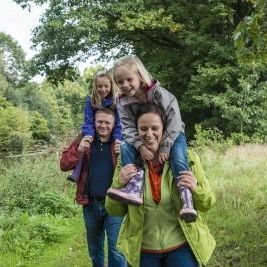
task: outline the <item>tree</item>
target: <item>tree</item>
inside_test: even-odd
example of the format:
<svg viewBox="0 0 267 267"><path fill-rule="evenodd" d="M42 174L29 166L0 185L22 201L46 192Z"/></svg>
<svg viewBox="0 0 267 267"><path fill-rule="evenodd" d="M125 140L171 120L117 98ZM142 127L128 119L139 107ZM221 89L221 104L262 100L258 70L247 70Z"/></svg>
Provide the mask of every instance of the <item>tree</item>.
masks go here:
<svg viewBox="0 0 267 267"><path fill-rule="evenodd" d="M0 74L4 76L8 82L14 85L25 82L29 77L29 63L25 59L25 53L21 47L11 36L4 33L0 31L0 58L1 63Z"/></svg>
<svg viewBox="0 0 267 267"><path fill-rule="evenodd" d="M160 80L162 85L176 95L181 106L183 118L187 126L187 133L192 136L195 123L204 121L212 126L218 125L228 135L230 131L241 131L241 127L237 127L233 124L228 130L226 121L229 122L229 118L225 119L226 110L237 108L235 100L239 94L240 88L244 88L241 81L245 79L246 75L252 77L256 72L256 84L251 84L251 88L257 89L266 75L266 65L256 69L250 64L243 66L240 59L243 54L248 55L250 50L266 41L259 42L258 34L266 34L265 20L266 11L264 1L234 0L213 1L203 0L199 1L189 0L176 1L172 0L140 0L136 1L92 0L77 1L69 0L64 1L54 0L15 0L19 4L24 5L48 3L48 7L42 18L41 23L33 32L33 41L40 50L34 60L36 64L38 71L46 73L54 79L62 79L68 75L67 70L75 71L76 63L96 54L100 54L100 58L105 59L115 58L128 53L134 53L138 55L153 75ZM242 47L243 40L246 32L254 38L249 38L249 43ZM243 108L246 115L252 107L250 102L246 102ZM224 93L225 101L219 105L214 97L219 97ZM229 94L229 84L222 75L227 75L230 82L231 92ZM244 133L250 134L249 127L242 127ZM211 82L211 86L203 81L204 77ZM258 102L263 110L263 99ZM244 23L251 20L252 24ZM237 75L237 71L243 72Z"/></svg>

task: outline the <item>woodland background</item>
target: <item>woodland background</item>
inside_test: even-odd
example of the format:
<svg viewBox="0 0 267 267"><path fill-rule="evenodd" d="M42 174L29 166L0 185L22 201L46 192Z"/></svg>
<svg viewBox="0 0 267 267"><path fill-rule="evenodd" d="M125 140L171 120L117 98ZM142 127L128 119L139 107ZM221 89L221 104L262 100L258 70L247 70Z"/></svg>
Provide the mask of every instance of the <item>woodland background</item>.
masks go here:
<svg viewBox="0 0 267 267"><path fill-rule="evenodd" d="M147 68L160 83L177 97L189 142L200 153L207 175L218 197L217 207L208 214L209 224L219 245L209 266L266 266L266 230L267 178L266 174L267 92L267 3L263 0L187 1L161 0L111 1L79 0L14 0L20 7L29 9L33 3L47 6L39 24L32 33L32 40L37 53L31 60L26 61L24 51L12 37L0 32L0 150L1 154L0 165L0 243L1 247L0 266L37 266L70 266L88 266L80 211L73 204L73 186L65 181L65 177L58 169L58 157L61 149L79 130L82 123L85 98L91 91L93 74L103 66L103 62L109 62L108 67L120 56L128 54L137 54ZM93 56L97 57L95 65L89 66L83 73L79 73L77 64ZM37 156L30 159L26 156L30 152L36 152L45 148L53 154L44 157ZM42 83L31 82L31 78L37 74L46 75ZM14 154L26 155L15 160L8 157Z"/></svg>

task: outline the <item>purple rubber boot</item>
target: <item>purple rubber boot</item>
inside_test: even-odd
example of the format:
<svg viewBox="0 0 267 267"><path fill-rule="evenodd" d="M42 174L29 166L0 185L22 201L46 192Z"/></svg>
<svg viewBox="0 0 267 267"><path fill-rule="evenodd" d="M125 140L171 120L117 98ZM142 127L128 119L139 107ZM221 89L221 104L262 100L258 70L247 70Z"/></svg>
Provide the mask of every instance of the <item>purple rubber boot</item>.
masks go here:
<svg viewBox="0 0 267 267"><path fill-rule="evenodd" d="M195 222L197 217L197 213L195 209L194 208L191 190L185 187L177 187L178 192L180 193L181 203L182 207L180 211L180 217L188 223Z"/></svg>
<svg viewBox="0 0 267 267"><path fill-rule="evenodd" d="M129 180L125 187L121 189L117 189L109 188L107 192L107 195L112 198L120 201L127 204L131 205L138 206L143 204L143 200L144 180L144 171L141 169L139 169L134 177Z"/></svg>
<svg viewBox="0 0 267 267"><path fill-rule="evenodd" d="M76 184L79 180L81 172L81 170L83 162L83 158L81 158L78 162L77 164L70 175L67 178L67 180L69 180L73 182L76 182Z"/></svg>

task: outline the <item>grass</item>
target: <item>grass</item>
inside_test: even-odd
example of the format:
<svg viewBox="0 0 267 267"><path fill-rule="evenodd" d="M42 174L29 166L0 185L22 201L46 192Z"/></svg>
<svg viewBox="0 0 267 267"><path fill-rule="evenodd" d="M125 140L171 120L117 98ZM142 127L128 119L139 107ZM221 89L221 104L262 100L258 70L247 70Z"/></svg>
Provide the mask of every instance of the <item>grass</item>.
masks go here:
<svg viewBox="0 0 267 267"><path fill-rule="evenodd" d="M81 214L70 221L69 230L65 232L63 237L60 242L47 247L42 256L31 260L30 261L26 261L18 255L14 254L8 254L0 256L0 267L13 267L17 266L22 267L51 267L87 267L91 267L92 265L87 253L87 247L85 239L84 229L84 225L83 220Z"/></svg>
<svg viewBox="0 0 267 267"><path fill-rule="evenodd" d="M64 239L60 244L55 244L47 249L42 257L41 257L36 260L29 262L28 267L46 267L50 266L59 267L92 267L87 251L87 246L85 238L84 227L83 219L80 213L77 218L73 218L73 221L70 227L69 231Z"/></svg>
<svg viewBox="0 0 267 267"><path fill-rule="evenodd" d="M233 147L229 149L224 153L218 154L211 150L206 150L201 157L206 173L215 192L217 197L217 205L207 214L207 220L210 228L217 242L217 247L209 265L213 267L239 266L246 267L254 267L267 266L267 241L266 237L267 231L267 205L267 146L248 145L250 146Z"/></svg>
<svg viewBox="0 0 267 267"><path fill-rule="evenodd" d="M256 267L267 266L267 209L267 146L248 145L227 149L224 153L206 149L200 153L202 162L208 178L217 197L216 206L206 214L206 220L212 233L217 241L217 246L208 266L213 267L225 267L229 266ZM90 267L91 265L88 255L81 209L77 206L78 215L68 219L68 229L58 243L46 246L42 256L26 261L17 254L0 254L0 267L6 267L24 266L31 267L35 266L42 267ZM73 197L73 189L70 184L65 181L66 176L58 170L58 158L46 158L41 161L13 163L7 169L6 165L0 164L0 195L3 188L9 188L7 182L13 179L15 183L20 176L34 176L45 181L40 185L43 190L45 183L50 190L52 185L63 194ZM30 185L34 185L34 180L28 181ZM20 174L14 179L14 173ZM1 228L0 230L0 242L1 240Z"/></svg>

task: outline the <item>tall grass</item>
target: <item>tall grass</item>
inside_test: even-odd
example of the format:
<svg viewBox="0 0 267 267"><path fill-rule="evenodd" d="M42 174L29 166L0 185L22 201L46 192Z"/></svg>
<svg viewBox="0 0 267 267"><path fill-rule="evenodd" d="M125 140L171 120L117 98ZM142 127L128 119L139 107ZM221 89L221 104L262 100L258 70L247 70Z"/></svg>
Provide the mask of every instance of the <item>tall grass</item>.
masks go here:
<svg viewBox="0 0 267 267"><path fill-rule="evenodd" d="M232 147L224 153L216 153L211 150L205 150L201 155L202 160L206 173L215 192L217 197L217 204L215 208L208 213L208 222L212 232L217 240L217 247L209 265L213 267L226 266L258 267L267 265L267 200L267 146L251 145L246 146Z"/></svg>
<svg viewBox="0 0 267 267"><path fill-rule="evenodd" d="M42 157L32 158L23 158L16 160L0 161L0 245L1 249L0 260L0 266L27 266L30 260L40 257L48 247L58 243L62 243L69 233L69 228L75 215L77 214L77 206L74 206L73 196L74 188L70 183L67 183L65 175L59 171L58 158L54 155L49 158Z"/></svg>
<svg viewBox="0 0 267 267"><path fill-rule="evenodd" d="M87 252L87 246L85 241L84 228L80 207L76 206L77 217L70 217L66 216L74 209L69 209L73 198L74 188L72 184L66 181L66 175L59 171L57 155L47 158L26 159L6 163L0 162L0 245L8 229L8 240L13 240L12 233L17 234L21 243L16 246L10 245L13 251L2 256L2 252L5 247L1 246L0 267L27 266L67 267L76 266L91 266ZM215 207L207 213L206 218L209 227L217 242L217 246L208 266L213 267L225 267L229 266L256 267L267 266L267 175L267 146L251 145L232 147L225 150L215 151L211 149L204 149L199 154L207 176L217 197L217 202ZM45 243L39 253L35 248L43 239ZM32 234L39 233L41 228L43 234L32 240ZM50 242L51 238L57 238L56 242ZM31 229L39 229L32 233ZM7 224L11 228L6 228ZM25 231L21 235L20 231Z"/></svg>

